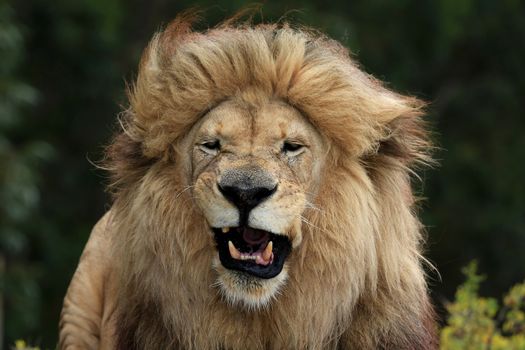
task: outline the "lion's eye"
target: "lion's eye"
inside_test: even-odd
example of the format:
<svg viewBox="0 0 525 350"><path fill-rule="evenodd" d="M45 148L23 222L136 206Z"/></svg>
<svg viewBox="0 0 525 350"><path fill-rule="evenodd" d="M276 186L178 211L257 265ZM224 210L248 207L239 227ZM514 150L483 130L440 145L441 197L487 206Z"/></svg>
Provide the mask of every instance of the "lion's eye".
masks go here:
<svg viewBox="0 0 525 350"><path fill-rule="evenodd" d="M219 140L214 140L212 141L207 141L200 144L200 149L205 152L209 154L217 154L220 150L221 147L220 142Z"/></svg>
<svg viewBox="0 0 525 350"><path fill-rule="evenodd" d="M294 156L299 154L303 151L304 147L304 146L298 143L289 141L285 141L283 144L282 148L282 152L290 156Z"/></svg>

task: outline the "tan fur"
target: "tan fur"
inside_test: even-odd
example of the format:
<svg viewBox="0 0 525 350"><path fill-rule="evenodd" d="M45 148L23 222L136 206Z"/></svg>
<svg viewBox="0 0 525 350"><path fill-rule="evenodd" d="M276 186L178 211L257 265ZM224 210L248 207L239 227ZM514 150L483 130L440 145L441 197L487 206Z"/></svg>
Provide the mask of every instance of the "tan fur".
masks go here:
<svg viewBox="0 0 525 350"><path fill-rule="evenodd" d="M422 103L414 98L397 95L360 70L340 44L314 32L285 25L224 25L202 33L191 31L189 22L181 17L162 32L156 34L143 55L136 83L130 91L130 107L122 117L123 131L108 150L115 200L111 213L112 233L111 255L119 289L110 297L117 300L115 334L119 349L436 349L434 326L422 265L421 247L422 241L421 226L414 212L410 175L415 165L428 162L428 143L421 119ZM250 279L243 288L239 277L220 266L208 222L215 207L229 205L211 190L220 172L242 161L243 157L217 161L218 166L200 165L199 153L191 155L196 138L201 132L232 135L231 154L247 157L279 179L282 190L268 203L291 215L280 227L295 245L282 274L270 281ZM265 155L273 149L270 136L285 138L293 126L312 141L312 145L294 167ZM251 120L254 130L249 136L241 125ZM231 123L239 124L236 133Z"/></svg>

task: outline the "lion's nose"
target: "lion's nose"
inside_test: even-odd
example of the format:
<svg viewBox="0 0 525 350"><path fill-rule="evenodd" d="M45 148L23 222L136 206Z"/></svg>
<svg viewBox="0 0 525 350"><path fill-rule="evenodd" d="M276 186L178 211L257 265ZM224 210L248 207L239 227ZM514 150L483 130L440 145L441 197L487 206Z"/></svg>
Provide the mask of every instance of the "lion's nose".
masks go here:
<svg viewBox="0 0 525 350"><path fill-rule="evenodd" d="M219 183L218 187L220 191L224 196L227 199L238 208L242 211L249 211L258 205L276 192L277 185L265 187L248 187L241 184L221 186Z"/></svg>

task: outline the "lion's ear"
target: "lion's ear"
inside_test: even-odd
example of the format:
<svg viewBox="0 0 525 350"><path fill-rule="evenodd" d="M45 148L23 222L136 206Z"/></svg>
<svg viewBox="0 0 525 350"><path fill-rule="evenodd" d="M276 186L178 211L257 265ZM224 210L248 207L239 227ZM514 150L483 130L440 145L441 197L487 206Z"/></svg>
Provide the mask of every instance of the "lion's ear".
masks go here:
<svg viewBox="0 0 525 350"><path fill-rule="evenodd" d="M128 132L124 131L119 133L115 136L110 144L106 149L104 164L105 170L109 171L111 183L108 186L109 191L116 196L123 189L134 183L136 184L155 160L143 154L142 142L135 140Z"/></svg>
<svg viewBox="0 0 525 350"><path fill-rule="evenodd" d="M427 123L422 118L422 112L419 110L414 110L406 114L397 117L388 122L385 128L386 131L383 138L379 141L378 147L370 159L383 162L387 161L389 164L396 163L407 168L417 167L419 165L431 165L433 161L430 155L432 147L430 141Z"/></svg>

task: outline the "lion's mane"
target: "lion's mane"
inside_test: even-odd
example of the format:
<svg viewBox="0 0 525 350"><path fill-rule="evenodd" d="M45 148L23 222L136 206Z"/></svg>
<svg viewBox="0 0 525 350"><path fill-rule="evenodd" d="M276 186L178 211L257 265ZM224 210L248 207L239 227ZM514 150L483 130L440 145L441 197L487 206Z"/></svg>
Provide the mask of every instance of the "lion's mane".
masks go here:
<svg viewBox="0 0 525 350"><path fill-rule="evenodd" d="M417 99L396 94L359 69L344 47L317 32L284 24L252 25L227 23L203 32L192 31L190 21L182 16L153 38L143 55L136 80L129 92L130 106L121 117L122 130L108 149L108 163L113 181L111 187L115 197L111 220L115 228L114 246L120 279L118 341L120 349L151 348L218 349L222 347L237 349L348 349L435 349L434 326L422 264L422 227L415 214L410 175L416 165L429 162L427 136L421 120L423 104ZM210 268L214 249L205 220L193 204L188 176L188 156L180 151L180 139L205 113L224 100L241 92L280 98L299 110L329 141L327 160L315 205L320 209L304 212L308 222L303 228L303 242L289 257L289 280L279 296L264 309L250 310L228 305L214 288L214 271Z"/></svg>

